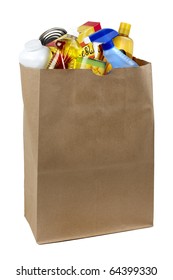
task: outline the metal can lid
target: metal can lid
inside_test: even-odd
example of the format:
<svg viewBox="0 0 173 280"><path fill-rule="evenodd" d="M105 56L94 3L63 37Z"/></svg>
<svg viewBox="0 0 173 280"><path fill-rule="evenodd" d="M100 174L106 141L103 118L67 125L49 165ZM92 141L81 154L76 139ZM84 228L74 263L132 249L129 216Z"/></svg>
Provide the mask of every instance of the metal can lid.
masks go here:
<svg viewBox="0 0 173 280"><path fill-rule="evenodd" d="M56 39L61 37L66 34L67 34L67 31L65 29L57 27L53 28L52 28L45 31L45 32L40 35L39 40L41 41L42 45L46 45Z"/></svg>

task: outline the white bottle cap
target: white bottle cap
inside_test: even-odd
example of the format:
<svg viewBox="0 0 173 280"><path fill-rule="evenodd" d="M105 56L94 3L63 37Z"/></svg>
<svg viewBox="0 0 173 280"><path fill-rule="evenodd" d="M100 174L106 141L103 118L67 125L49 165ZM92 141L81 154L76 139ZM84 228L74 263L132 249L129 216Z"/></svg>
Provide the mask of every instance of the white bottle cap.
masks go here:
<svg viewBox="0 0 173 280"><path fill-rule="evenodd" d="M25 44L25 49L28 51L34 51L41 48L42 46L41 41L38 39L33 39L35 40L31 40L26 43Z"/></svg>

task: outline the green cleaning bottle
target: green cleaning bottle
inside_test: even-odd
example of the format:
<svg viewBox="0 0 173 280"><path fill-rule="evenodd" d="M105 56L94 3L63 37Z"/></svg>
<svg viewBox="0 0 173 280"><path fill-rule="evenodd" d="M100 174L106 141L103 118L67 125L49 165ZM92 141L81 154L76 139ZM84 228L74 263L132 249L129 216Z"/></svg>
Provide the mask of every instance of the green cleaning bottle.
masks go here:
<svg viewBox="0 0 173 280"><path fill-rule="evenodd" d="M133 54L133 41L129 36L131 25L127 23L122 22L120 23L119 32L119 36L115 37L113 41L115 46L125 54L129 57L132 58Z"/></svg>

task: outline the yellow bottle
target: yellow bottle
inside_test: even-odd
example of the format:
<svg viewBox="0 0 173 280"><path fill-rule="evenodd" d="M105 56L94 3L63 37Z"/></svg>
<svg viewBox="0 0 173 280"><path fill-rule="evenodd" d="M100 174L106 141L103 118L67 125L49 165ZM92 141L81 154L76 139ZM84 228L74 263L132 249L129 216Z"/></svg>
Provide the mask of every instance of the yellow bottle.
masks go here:
<svg viewBox="0 0 173 280"><path fill-rule="evenodd" d="M133 41L129 36L131 25L127 23L121 22L120 24L119 31L118 30L119 34L120 35L113 39L114 44L118 49L123 51L128 57L132 58L133 54Z"/></svg>

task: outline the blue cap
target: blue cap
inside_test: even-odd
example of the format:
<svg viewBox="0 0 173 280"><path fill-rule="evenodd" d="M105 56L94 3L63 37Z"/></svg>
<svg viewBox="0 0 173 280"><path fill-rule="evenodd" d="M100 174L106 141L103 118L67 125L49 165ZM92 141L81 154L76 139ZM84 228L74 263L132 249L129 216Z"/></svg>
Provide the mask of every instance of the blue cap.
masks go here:
<svg viewBox="0 0 173 280"><path fill-rule="evenodd" d="M104 29L102 29L94 33L89 36L90 41L93 42L101 43L103 48L103 50L107 50L113 48L114 46L112 39L118 36L119 34L118 32L112 29L106 28Z"/></svg>

